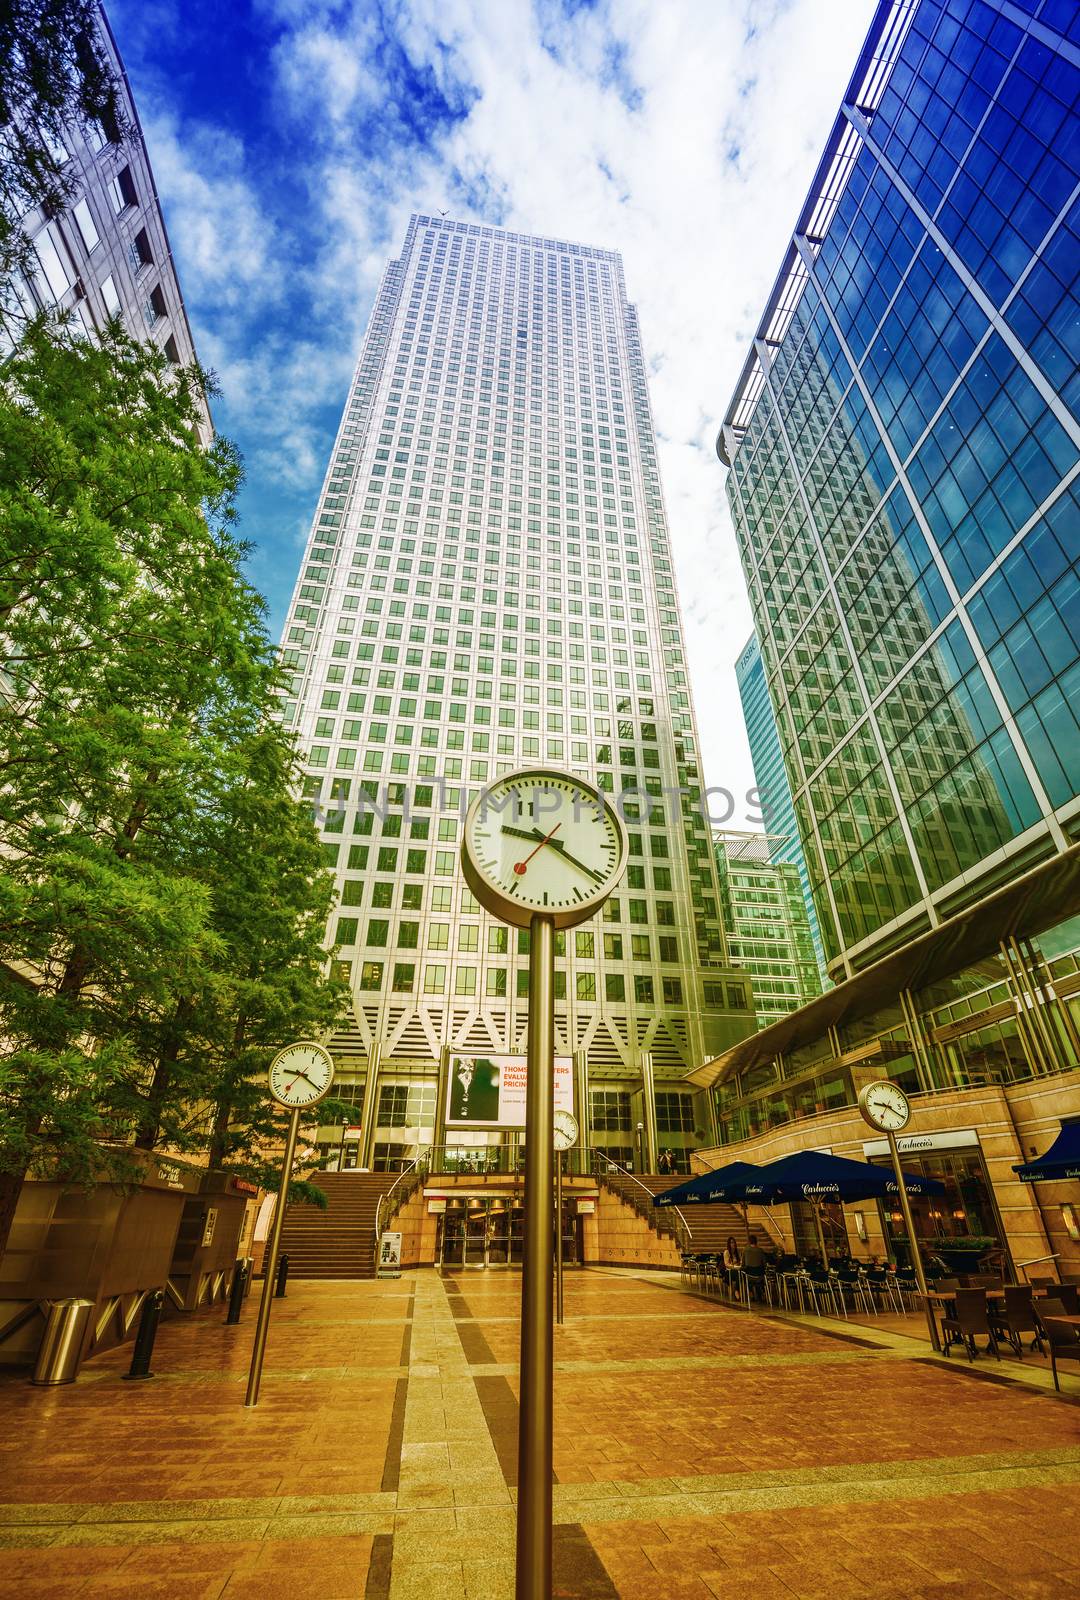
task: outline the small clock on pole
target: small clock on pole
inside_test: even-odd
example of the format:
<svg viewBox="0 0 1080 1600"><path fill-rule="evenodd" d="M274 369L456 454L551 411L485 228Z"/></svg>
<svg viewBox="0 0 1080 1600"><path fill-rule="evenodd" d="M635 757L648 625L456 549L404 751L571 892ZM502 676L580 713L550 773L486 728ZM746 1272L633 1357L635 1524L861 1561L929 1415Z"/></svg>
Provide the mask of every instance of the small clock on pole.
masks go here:
<svg viewBox="0 0 1080 1600"><path fill-rule="evenodd" d="M268 1089L273 1101L291 1112L282 1164L282 1175L272 1229L264 1264L264 1278L245 1402L246 1407L257 1405L269 1323L274 1281L299 1127L300 1112L314 1106L326 1096L333 1084L334 1070L332 1058L323 1045L314 1041L302 1040L286 1046L275 1055L268 1069Z"/></svg>

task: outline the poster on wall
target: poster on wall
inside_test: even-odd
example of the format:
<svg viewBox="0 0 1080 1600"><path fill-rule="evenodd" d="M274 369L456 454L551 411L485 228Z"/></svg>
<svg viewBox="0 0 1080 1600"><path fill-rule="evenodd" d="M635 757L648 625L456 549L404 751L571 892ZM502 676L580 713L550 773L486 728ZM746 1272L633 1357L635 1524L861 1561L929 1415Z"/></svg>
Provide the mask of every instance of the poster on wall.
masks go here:
<svg viewBox="0 0 1080 1600"><path fill-rule="evenodd" d="M523 1129L525 1125L527 1058L522 1055L479 1055L451 1053L449 1067L446 1126L457 1128L494 1128ZM554 1060L554 1108L573 1112L573 1061L571 1056L556 1056Z"/></svg>

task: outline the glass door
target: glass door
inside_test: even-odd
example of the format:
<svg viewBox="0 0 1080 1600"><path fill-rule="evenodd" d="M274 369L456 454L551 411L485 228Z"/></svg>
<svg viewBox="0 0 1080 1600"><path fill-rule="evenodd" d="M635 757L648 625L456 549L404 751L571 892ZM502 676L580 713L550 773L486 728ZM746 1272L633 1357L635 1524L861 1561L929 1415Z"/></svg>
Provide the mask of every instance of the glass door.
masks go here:
<svg viewBox="0 0 1080 1600"><path fill-rule="evenodd" d="M448 1209L440 1219L441 1227L440 1234L441 1246L439 1256L440 1268L450 1268L461 1267L464 1263L465 1237L465 1218L461 1210Z"/></svg>
<svg viewBox="0 0 1080 1600"><path fill-rule="evenodd" d="M465 1243L464 1266L469 1267L482 1267L487 1265L487 1208L485 1202L471 1206L465 1217Z"/></svg>
<svg viewBox="0 0 1080 1600"><path fill-rule="evenodd" d="M489 1266L508 1266L510 1258L510 1220L511 1214L508 1203L502 1200L491 1200L488 1221L488 1249L487 1262Z"/></svg>

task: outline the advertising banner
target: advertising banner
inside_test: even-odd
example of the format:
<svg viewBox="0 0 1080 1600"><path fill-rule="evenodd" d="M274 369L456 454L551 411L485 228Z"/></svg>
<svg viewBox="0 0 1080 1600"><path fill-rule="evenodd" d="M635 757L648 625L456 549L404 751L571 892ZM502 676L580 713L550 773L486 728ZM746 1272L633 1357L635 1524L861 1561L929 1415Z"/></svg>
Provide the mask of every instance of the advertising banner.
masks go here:
<svg viewBox="0 0 1080 1600"><path fill-rule="evenodd" d="M521 1055L480 1055L451 1053L445 1125L455 1128L492 1128L523 1129L525 1125L527 1058ZM573 1061L571 1056L556 1056L554 1062L554 1108L573 1112Z"/></svg>

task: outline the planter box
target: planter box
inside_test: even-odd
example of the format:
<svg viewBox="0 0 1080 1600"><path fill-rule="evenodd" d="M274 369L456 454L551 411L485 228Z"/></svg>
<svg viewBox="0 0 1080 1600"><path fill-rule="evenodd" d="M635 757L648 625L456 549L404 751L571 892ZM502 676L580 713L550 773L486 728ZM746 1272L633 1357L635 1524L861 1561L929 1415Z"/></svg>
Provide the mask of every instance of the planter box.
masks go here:
<svg viewBox="0 0 1080 1600"><path fill-rule="evenodd" d="M27 1180L20 1197L7 1250L0 1264L0 1364L27 1365L35 1359L50 1301L73 1296L93 1300L95 1305L82 1358L106 1350L133 1336L146 1292L166 1285L186 1200L198 1193L202 1172L176 1161L152 1155L145 1157L143 1178L133 1190L104 1182L88 1192L53 1181Z"/></svg>
<svg viewBox="0 0 1080 1600"><path fill-rule="evenodd" d="M165 1317L193 1312L228 1298L249 1201L259 1195L254 1186L215 1170L201 1173L200 1193L185 1199L166 1284Z"/></svg>

